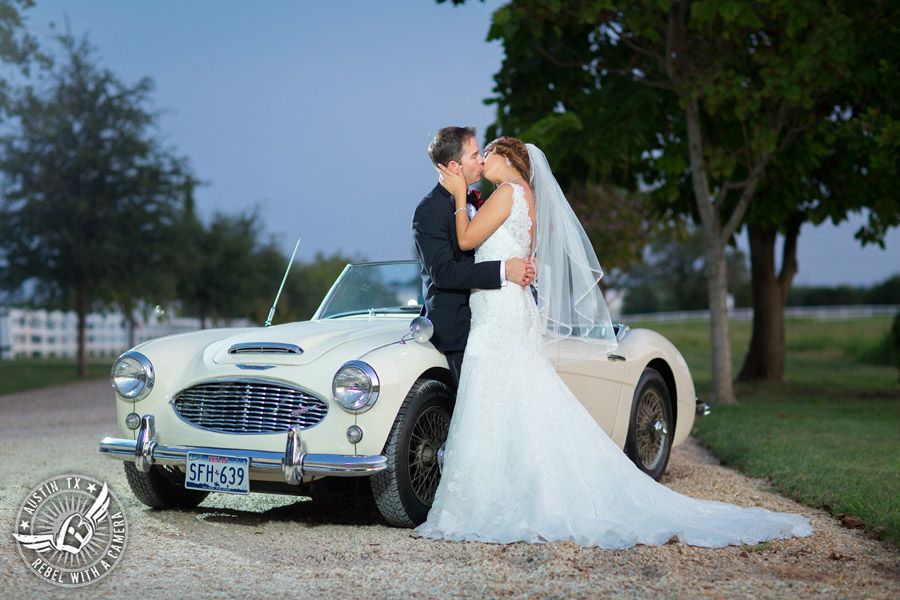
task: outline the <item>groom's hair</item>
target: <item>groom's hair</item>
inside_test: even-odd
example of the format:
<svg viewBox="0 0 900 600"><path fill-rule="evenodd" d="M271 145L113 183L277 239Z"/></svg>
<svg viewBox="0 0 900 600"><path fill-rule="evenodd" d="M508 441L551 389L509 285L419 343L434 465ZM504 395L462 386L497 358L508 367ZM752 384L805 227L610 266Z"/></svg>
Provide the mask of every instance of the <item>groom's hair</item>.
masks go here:
<svg viewBox="0 0 900 600"><path fill-rule="evenodd" d="M474 127L458 127L452 126L440 129L434 137L428 148L428 154L434 165L442 164L446 166L452 160L461 162L464 146L468 138L476 138L476 131Z"/></svg>

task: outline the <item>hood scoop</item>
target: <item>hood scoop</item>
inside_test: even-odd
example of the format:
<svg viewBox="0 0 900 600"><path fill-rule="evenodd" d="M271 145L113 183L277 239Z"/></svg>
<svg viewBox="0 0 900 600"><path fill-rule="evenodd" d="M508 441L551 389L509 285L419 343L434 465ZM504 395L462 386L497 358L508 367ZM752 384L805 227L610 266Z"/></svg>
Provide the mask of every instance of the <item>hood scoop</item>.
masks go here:
<svg viewBox="0 0 900 600"><path fill-rule="evenodd" d="M271 342L264 342L254 343L240 343L232 345L228 351L228 355L288 355L299 356L305 351L299 346L294 344Z"/></svg>

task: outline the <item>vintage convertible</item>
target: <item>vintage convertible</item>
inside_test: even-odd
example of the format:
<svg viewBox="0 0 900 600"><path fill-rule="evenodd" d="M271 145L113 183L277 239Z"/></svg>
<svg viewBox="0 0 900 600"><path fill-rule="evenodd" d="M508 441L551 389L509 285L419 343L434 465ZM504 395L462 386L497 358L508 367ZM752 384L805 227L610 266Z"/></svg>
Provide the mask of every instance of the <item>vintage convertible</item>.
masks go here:
<svg viewBox="0 0 900 600"><path fill-rule="evenodd" d="M313 496L349 478L367 477L379 511L392 525L412 527L424 521L433 500L441 472L443 447L454 406L454 387L444 358L429 342L431 326L421 313L420 265L416 260L347 265L311 320L268 327L206 330L146 341L118 357L111 370L120 437L101 439L99 451L123 462L129 486L140 501L153 508L193 507L211 492L238 493L260 492ZM696 415L709 408L695 399L692 379L683 357L671 343L653 331L616 325L618 348L612 353L571 363L554 356L560 375L598 423L641 469L657 479L664 473L672 446L687 438Z"/></svg>

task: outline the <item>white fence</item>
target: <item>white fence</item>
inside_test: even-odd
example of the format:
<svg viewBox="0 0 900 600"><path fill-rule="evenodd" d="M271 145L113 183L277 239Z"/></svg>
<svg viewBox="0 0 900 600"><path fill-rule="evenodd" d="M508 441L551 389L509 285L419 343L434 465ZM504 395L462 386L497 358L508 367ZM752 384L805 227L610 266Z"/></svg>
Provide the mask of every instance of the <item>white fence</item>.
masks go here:
<svg viewBox="0 0 900 600"><path fill-rule="evenodd" d="M32 357L36 358L75 357L77 353L77 314L73 311L51 311L14 308L0 309L0 359ZM103 314L91 313L86 316L86 349L89 356L100 357L114 357L129 348L129 323L120 312ZM135 334L135 344L151 339L175 333L198 330L202 327L199 318L169 318L152 313L148 318L141 317L136 321ZM252 326L247 318L223 323L217 323L213 326Z"/></svg>
<svg viewBox="0 0 900 600"><path fill-rule="evenodd" d="M875 317L894 317L900 310L900 305L850 305L846 306L802 306L786 307L784 312L785 318L804 318L826 320L840 320ZM671 322L693 320L709 320L710 316L709 310L698 310L696 311L679 311L639 314L621 315L620 319L625 322L649 321L654 322ZM753 317L753 308L748 308L729 309L729 319L739 321L750 321Z"/></svg>

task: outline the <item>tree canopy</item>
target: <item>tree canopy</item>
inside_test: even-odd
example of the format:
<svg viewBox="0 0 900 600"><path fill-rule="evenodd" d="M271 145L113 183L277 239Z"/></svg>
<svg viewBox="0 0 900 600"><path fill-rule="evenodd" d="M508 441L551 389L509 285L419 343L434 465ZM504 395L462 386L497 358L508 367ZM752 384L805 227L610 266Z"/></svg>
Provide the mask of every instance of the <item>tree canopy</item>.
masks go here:
<svg viewBox="0 0 900 600"><path fill-rule="evenodd" d="M888 174L896 165L897 152L879 151L863 164L866 149L896 148L895 116L881 100L897 79L880 89L873 82L896 75L897 7L888 1L869 2L862 8L848 0L823 3L816 0L763 0L751 3L710 0L557 1L515 0L495 11L489 38L502 41L506 56L495 78L497 121L489 134L520 135L543 146L566 191L603 180L631 190L648 187L659 214L669 210L689 215L702 227L713 354L713 401L734 402L726 305L727 271L726 249L746 218L775 213L781 228L791 223L765 191L770 173L781 173L771 181L791 180L784 193L803 185L822 191L813 181L816 172L823 173L828 160L811 160L810 154L852 163L841 165L871 179L874 168ZM892 205L874 196L860 193L826 202L850 211L864 205L875 208L871 231L877 233ZM855 164L845 151L857 145Z"/></svg>

